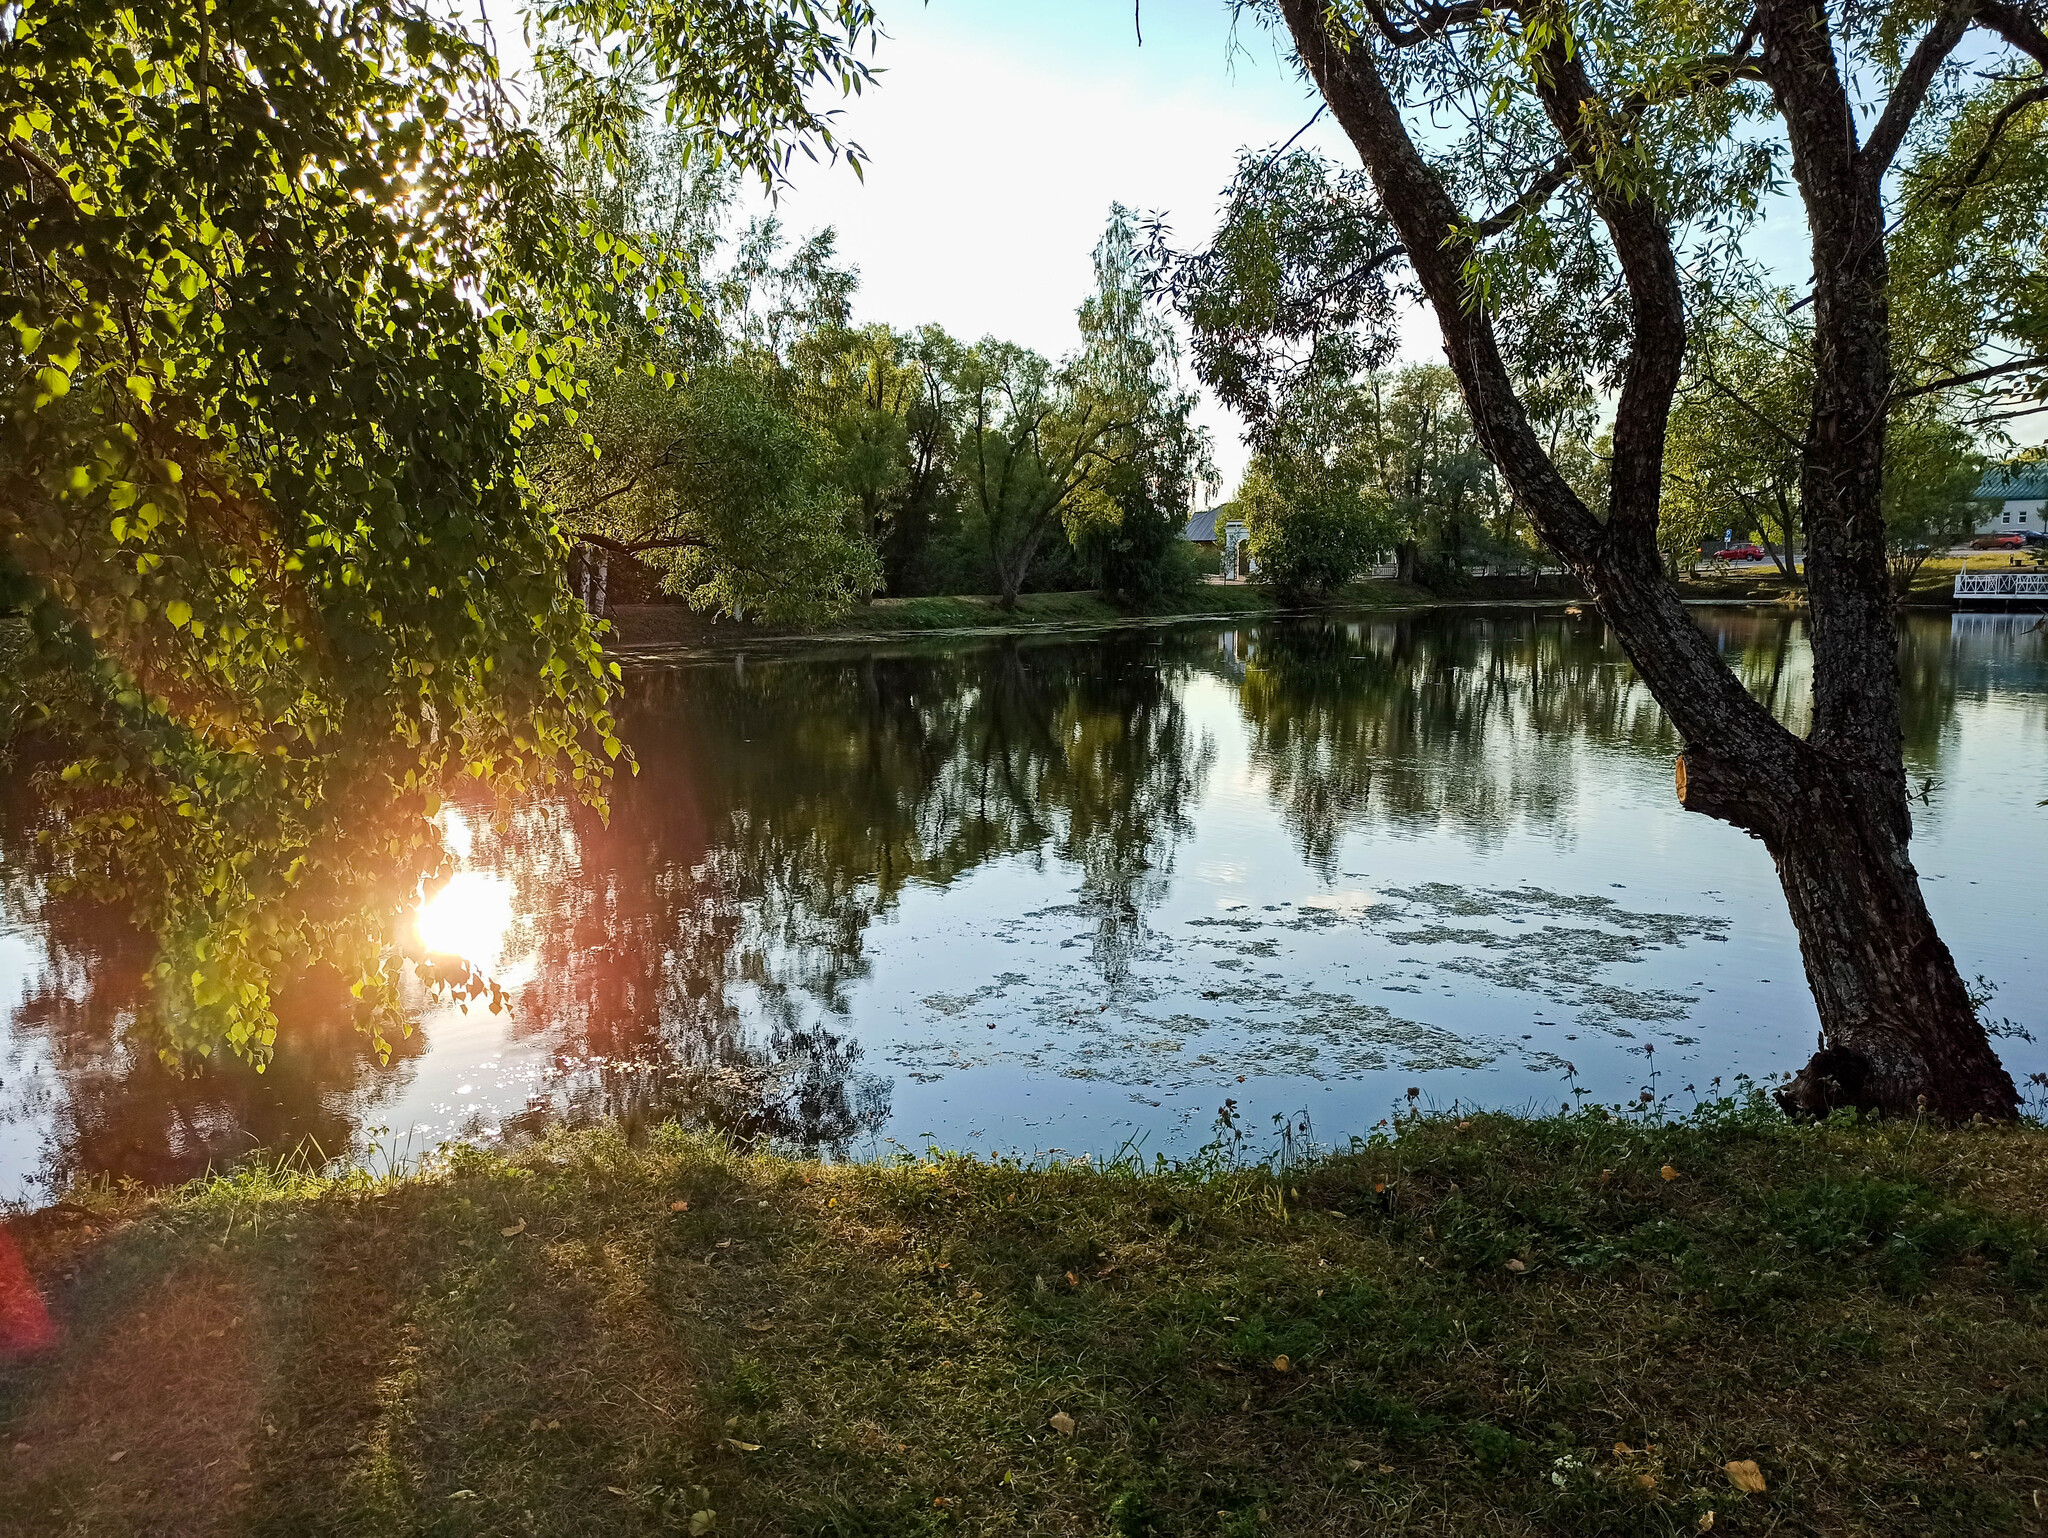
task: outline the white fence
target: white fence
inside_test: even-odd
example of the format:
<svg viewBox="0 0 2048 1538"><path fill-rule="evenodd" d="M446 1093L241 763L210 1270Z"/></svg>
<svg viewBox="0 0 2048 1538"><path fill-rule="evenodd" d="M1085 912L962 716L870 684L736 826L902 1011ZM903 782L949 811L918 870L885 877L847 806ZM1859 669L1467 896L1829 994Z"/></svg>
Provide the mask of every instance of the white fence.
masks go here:
<svg viewBox="0 0 2048 1538"><path fill-rule="evenodd" d="M2048 573L2006 572L1966 572L1958 573L1955 580L1953 597L1958 600L2048 599Z"/></svg>

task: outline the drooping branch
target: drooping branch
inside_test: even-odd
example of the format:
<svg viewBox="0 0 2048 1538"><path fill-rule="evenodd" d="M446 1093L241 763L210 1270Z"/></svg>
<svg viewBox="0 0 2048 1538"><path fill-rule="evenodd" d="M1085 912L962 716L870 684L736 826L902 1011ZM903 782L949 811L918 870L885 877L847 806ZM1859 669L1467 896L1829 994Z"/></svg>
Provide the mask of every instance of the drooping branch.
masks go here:
<svg viewBox="0 0 2048 1538"><path fill-rule="evenodd" d="M1987 129L1985 142L1955 186L1946 192L1952 209L1958 207L1986 170L2009 127L2028 108L2048 100L2048 83L2020 92L1998 112Z"/></svg>

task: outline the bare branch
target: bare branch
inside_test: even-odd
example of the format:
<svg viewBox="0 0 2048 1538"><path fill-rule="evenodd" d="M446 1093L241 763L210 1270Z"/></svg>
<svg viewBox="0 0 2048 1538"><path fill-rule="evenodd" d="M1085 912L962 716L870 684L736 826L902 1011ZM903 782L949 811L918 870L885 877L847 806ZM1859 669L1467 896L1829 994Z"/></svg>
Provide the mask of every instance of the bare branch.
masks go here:
<svg viewBox="0 0 2048 1538"><path fill-rule="evenodd" d="M1858 155L1866 174L1881 177L1892 163L1939 70L1965 34L1969 25L1969 0L1965 0L1944 12L1919 42L1904 68L1878 121Z"/></svg>
<svg viewBox="0 0 2048 1538"><path fill-rule="evenodd" d="M1500 7L1478 0L1466 0L1447 6L1433 5L1422 8L1415 16L1415 26L1405 29L1396 24L1377 0L1367 0L1366 8L1379 32L1393 46L1407 48L1435 39L1452 27L1471 24L1484 18L1488 11Z"/></svg>
<svg viewBox="0 0 2048 1538"><path fill-rule="evenodd" d="M2048 33L2044 33L2040 17L2016 4L2002 3L1987 3L1977 6L1975 19L1977 23L1999 34L2011 45L2032 58L2044 67L2048 67Z"/></svg>
<svg viewBox="0 0 2048 1538"><path fill-rule="evenodd" d="M1568 152L1560 152L1517 198L1479 223L1471 232L1471 241L1476 244L1507 230L1524 218L1536 212L1570 178L1574 162Z"/></svg>
<svg viewBox="0 0 2048 1538"><path fill-rule="evenodd" d="M711 541L702 535L663 536L631 541L623 541L591 530L565 531L572 540L590 544L613 553L630 556L658 550L692 548L711 548Z"/></svg>
<svg viewBox="0 0 2048 1538"><path fill-rule="evenodd" d="M2048 369L2048 355L2040 355L2006 362L1893 392L1892 400L1898 401L2032 369Z"/></svg>

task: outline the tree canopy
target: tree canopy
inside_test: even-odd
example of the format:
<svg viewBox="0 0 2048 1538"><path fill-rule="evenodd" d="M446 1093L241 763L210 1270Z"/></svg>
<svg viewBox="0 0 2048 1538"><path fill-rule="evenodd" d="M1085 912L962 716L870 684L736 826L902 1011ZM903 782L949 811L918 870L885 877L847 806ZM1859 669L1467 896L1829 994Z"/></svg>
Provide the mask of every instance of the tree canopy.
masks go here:
<svg viewBox="0 0 2048 1538"><path fill-rule="evenodd" d="M1888 429L1901 406L1933 392L1962 391L1986 420L2035 409L2046 377L2039 209L2046 193L2038 150L2048 83L2048 40L2037 3L1822 5L1786 0L1700 6L1248 0L1241 8L1273 22L1358 153L1365 175L1322 204L1348 232L1275 240L1256 185L1279 156L1258 164L1209 250L1169 266L1191 323L1214 334L1195 349L1220 389L1286 376L1303 356L1368 356L1385 315L1378 284L1416 294L1433 311L1477 437L1536 530L1593 594L1687 744L1677 781L1683 804L1762 838L1777 863L1823 1023L1824 1045L1787 1102L2011 1116L2017 1100L1927 909L1907 852L1912 819L1899 743L1899 691L1886 485ZM1815 655L1813 728L1801 737L1770 718L1714 653L1669 583L1661 523L1672 429L1691 341L1755 298L1769 276L1750 238L1783 193L1804 218L1810 253L1810 378L1800 427L1798 481ZM1542 431L1543 397L1610 399L1613 418L1599 497L1587 497ZM1202 278L1211 268L1229 275L1218 307Z"/></svg>
<svg viewBox="0 0 2048 1538"><path fill-rule="evenodd" d="M29 613L36 646L10 678L10 709L50 753L47 838L64 877L124 903L161 942L153 1006L169 1049L269 1055L276 976L315 960L338 970L377 1020L388 1019L403 952L456 988L486 988L464 965L421 956L405 925L421 883L443 867L434 813L451 775L487 780L503 797L564 776L599 804L619 742L598 637L563 581L564 543L519 465L520 442L550 411L573 423L584 360L617 308L606 292L664 293L643 252L579 221L550 144L509 108L488 43L426 4L181 0L140 8L92 0L21 0L0 22L0 603ZM806 95L820 81L857 90L868 76L853 55L873 24L865 6L796 0L682 1L648 16L604 3L543 7L545 23L600 38L631 29L672 113L717 154L772 178L798 145L833 146L829 120Z"/></svg>

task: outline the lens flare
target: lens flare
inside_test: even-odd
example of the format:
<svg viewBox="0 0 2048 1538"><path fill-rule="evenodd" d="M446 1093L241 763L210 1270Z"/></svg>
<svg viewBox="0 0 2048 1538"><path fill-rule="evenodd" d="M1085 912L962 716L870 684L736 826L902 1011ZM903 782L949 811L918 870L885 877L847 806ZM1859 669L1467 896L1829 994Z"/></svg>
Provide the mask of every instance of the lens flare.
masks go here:
<svg viewBox="0 0 2048 1538"><path fill-rule="evenodd" d="M506 879L479 872L462 872L454 876L442 889L420 907L415 930L421 943L430 953L456 956L483 970L498 966L513 919L512 886Z"/></svg>

